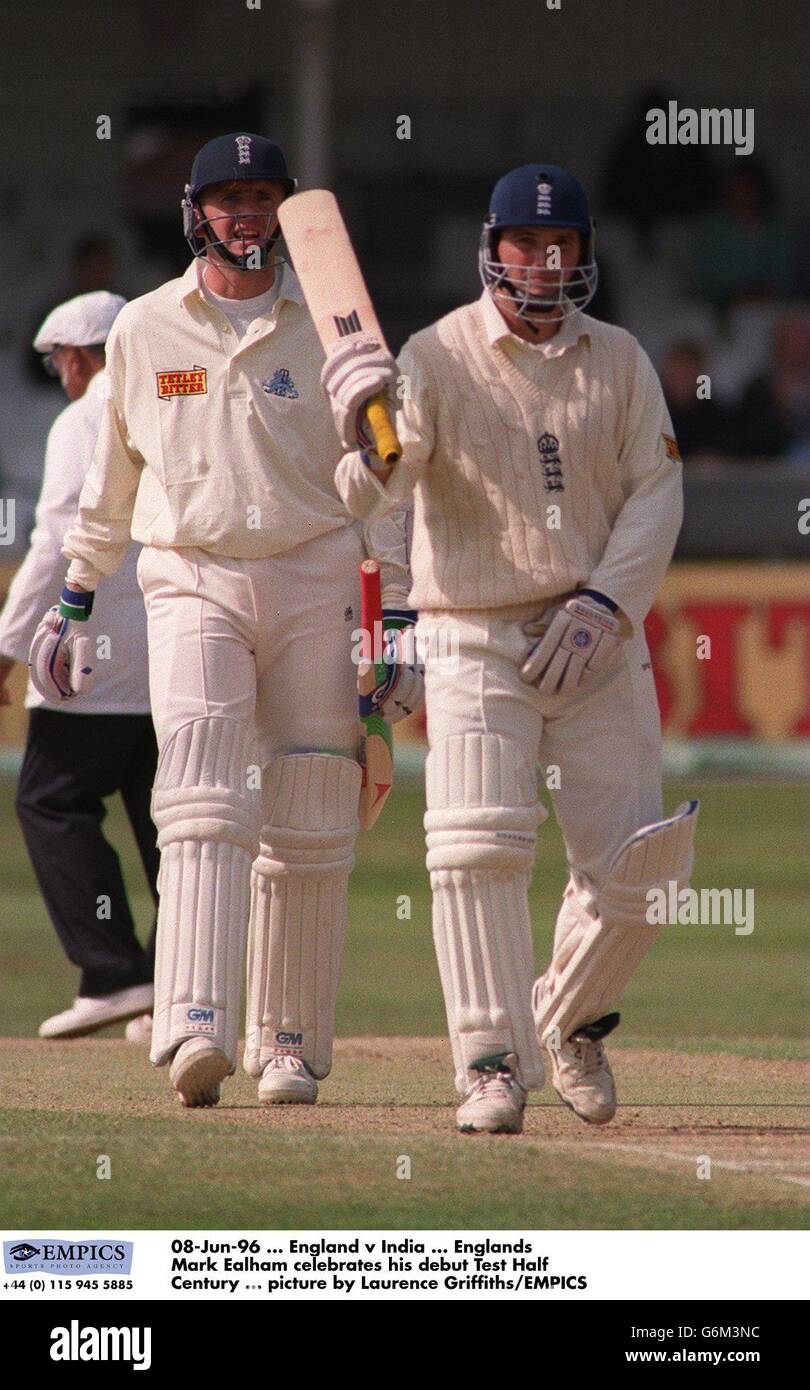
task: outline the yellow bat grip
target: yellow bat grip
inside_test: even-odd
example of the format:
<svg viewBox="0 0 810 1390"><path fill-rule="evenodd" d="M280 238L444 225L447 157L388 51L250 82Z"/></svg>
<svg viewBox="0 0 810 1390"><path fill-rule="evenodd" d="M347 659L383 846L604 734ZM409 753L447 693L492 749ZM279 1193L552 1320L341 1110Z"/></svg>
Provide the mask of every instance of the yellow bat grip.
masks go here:
<svg viewBox="0 0 810 1390"><path fill-rule="evenodd" d="M366 406L366 414L374 439L377 454L386 464L393 465L402 457L402 448L389 414L388 405L385 394L381 393L369 400Z"/></svg>

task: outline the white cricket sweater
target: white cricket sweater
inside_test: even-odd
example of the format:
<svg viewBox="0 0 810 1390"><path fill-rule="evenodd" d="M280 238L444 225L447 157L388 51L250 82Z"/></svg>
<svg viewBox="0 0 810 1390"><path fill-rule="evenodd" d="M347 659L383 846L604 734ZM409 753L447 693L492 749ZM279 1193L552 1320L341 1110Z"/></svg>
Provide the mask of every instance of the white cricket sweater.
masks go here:
<svg viewBox="0 0 810 1390"><path fill-rule="evenodd" d="M409 391L398 419L404 453L384 489L356 453L344 456L336 473L337 488L353 515L374 519L415 489L411 604L421 610L506 610L553 599L584 586L597 588L617 603L633 629L637 629L652 604L670 560L682 519L681 463L661 387L651 363L637 341L624 330L576 311L547 344L529 345L513 335L486 291L479 300L451 313L410 339L400 356L400 371Z"/></svg>

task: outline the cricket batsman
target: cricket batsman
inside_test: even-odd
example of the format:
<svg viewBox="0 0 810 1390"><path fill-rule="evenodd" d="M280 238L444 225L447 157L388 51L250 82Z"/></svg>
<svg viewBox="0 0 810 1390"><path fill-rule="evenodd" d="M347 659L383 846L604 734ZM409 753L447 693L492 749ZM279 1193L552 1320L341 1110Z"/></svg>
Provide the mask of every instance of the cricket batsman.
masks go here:
<svg viewBox="0 0 810 1390"><path fill-rule="evenodd" d="M435 942L461 1103L456 1118L461 1132L521 1132L527 1091L543 1085L545 1048L559 1096L585 1121L604 1124L616 1113L615 1085L602 1041L620 1020L615 1006L656 934L646 919L648 889L670 881L688 883L697 802L687 803L668 819L662 813L660 720L643 623L669 564L682 518L681 461L659 382L646 354L628 332L583 313L597 286L593 228L586 193L570 172L537 162L512 170L495 185L479 248L483 295L410 338L397 366L372 341L354 368L340 346L327 357L323 378L346 453L336 473L338 488L352 514L371 520L415 490L411 606L419 610L418 640L426 665L428 742L425 820ZM539 761L564 838L570 874L557 919L551 964L535 985L528 891L538 824L547 816L536 795ZM366 394L391 387L398 374L403 400L399 431L405 452L385 483L376 478L356 420ZM458 638L458 662L446 659Z"/></svg>
<svg viewBox="0 0 810 1390"><path fill-rule="evenodd" d="M276 251L279 203L295 189L280 147L263 136L242 132L217 137L199 150L182 203L184 230L193 258L185 274L124 307L107 343L108 393L98 446L62 553L71 560L58 612L35 655L42 681L55 669L68 699L76 688L76 645L98 584L118 568L132 536L143 544L137 572L147 609L151 708L160 752L151 803L161 855L151 1063L170 1066L171 1082L185 1106L216 1105L222 1080L235 1070L245 943L249 934L245 1068L259 1083L260 1103L312 1103L331 1066L334 1019L358 816L361 769L356 759L356 672L351 660L351 636L359 614L359 563L365 555L363 536L334 489L339 448L319 382L323 353L296 278ZM404 531L388 518L374 557L383 562L383 602L401 610L407 597ZM401 706L404 684L391 680L390 698Z"/></svg>

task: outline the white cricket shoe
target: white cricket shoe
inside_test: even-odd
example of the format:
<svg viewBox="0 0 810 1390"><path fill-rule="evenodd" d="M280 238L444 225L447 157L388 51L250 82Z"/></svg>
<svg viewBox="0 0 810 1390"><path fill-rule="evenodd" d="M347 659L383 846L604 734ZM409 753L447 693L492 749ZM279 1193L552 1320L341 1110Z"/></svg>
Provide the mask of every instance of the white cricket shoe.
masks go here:
<svg viewBox="0 0 810 1390"><path fill-rule="evenodd" d="M607 1032L618 1022L618 1015L609 1015L606 1019L580 1029L569 1037L560 1049L547 1049L552 1065L552 1084L563 1102L585 1121L592 1124L604 1124L610 1121L616 1113L617 1103L614 1078L602 1041Z"/></svg>
<svg viewBox="0 0 810 1390"><path fill-rule="evenodd" d="M190 1038L181 1043L171 1063L170 1078L182 1104L187 1107L208 1107L216 1105L220 1098L220 1082L233 1071L224 1054L207 1038Z"/></svg>
<svg viewBox="0 0 810 1390"><path fill-rule="evenodd" d="M461 1133L522 1133L527 1092L513 1072L518 1060L514 1054L508 1054L502 1058L480 1068L480 1074L470 1088L457 1111L457 1127Z"/></svg>
<svg viewBox="0 0 810 1390"><path fill-rule="evenodd" d="M150 1043L153 1029L153 1017L151 1013L145 1013L133 1019L126 1025L124 1037L127 1041L135 1043Z"/></svg>
<svg viewBox="0 0 810 1390"><path fill-rule="evenodd" d="M276 1104L314 1104L318 1095L318 1084L304 1062L295 1057L287 1055L279 1055L272 1058L265 1066L259 1083L258 1094L260 1103L267 1105Z"/></svg>
<svg viewBox="0 0 810 1390"><path fill-rule="evenodd" d="M144 984L120 990L104 996L92 997L78 996L70 1008L44 1021L38 1029L40 1038L72 1038L88 1035L112 1024L124 1022L143 1014L153 1006L154 993L152 984Z"/></svg>

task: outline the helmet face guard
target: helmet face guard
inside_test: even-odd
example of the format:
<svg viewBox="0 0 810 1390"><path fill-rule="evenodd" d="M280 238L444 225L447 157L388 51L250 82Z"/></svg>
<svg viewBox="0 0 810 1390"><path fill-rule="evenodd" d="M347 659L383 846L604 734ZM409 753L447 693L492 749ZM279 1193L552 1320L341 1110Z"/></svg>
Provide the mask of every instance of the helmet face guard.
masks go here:
<svg viewBox="0 0 810 1390"><path fill-rule="evenodd" d="M262 269L267 265L269 255L280 236L276 211L268 213L264 210L247 210L240 213L224 213L211 217L204 217L199 196L192 196L190 186L187 184L182 204L184 234L194 257L207 260L209 250L215 250L217 257L236 270L248 272ZM236 236L226 240L218 236L215 223L234 222L237 229ZM244 222L264 218L264 226L261 232L246 232ZM235 255L229 248L229 242L240 238L243 250ZM270 230L275 221L275 230Z"/></svg>
<svg viewBox="0 0 810 1390"><path fill-rule="evenodd" d="M585 236L586 258L582 263L572 267L550 268L541 264L520 266L499 261L494 256L495 246L504 227L495 229L485 223L479 247L479 272L482 282L498 307L531 324L560 322L586 306L594 296L598 281L598 268L592 252L593 242L592 230Z"/></svg>
<svg viewBox="0 0 810 1390"><path fill-rule="evenodd" d="M521 166L504 175L494 187L479 247L479 272L483 284L501 310L530 324L559 322L587 306L596 291L598 275L594 252L594 226L584 188L568 170L553 164L534 163ZM518 227L552 231L577 230L581 239L580 264L572 267L559 267L540 264L514 265L497 259L498 240L503 232Z"/></svg>
<svg viewBox="0 0 810 1390"><path fill-rule="evenodd" d="M289 175L284 155L279 146L264 136L242 132L217 137L206 144L196 155L181 204L184 235L195 258L207 259L209 251L214 250L219 263L224 263L239 271L262 270L267 264L270 253L280 236L280 227L271 228L277 213L262 209L204 216L201 199L207 189L216 184L237 184L243 180L276 182L282 186L286 197L295 192L297 181ZM226 239L220 236L215 225L228 221L237 227L236 235ZM254 222L264 223L262 232L247 232L244 225L247 220ZM233 252L228 245L234 241L241 242L241 250Z"/></svg>

